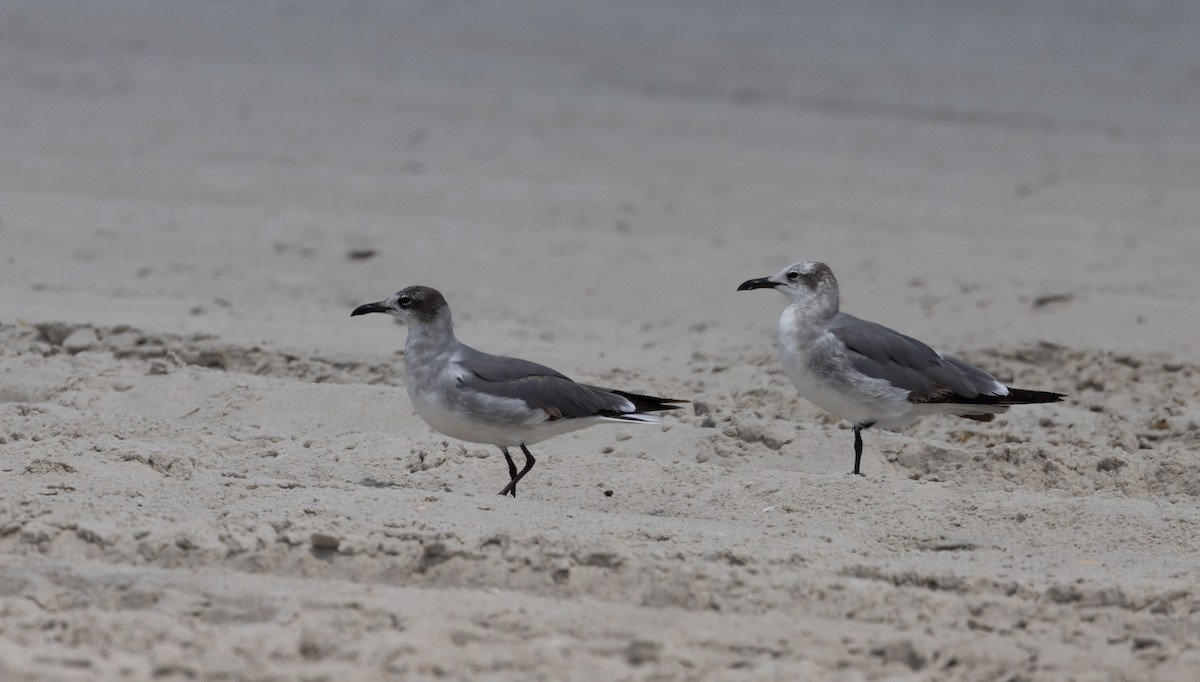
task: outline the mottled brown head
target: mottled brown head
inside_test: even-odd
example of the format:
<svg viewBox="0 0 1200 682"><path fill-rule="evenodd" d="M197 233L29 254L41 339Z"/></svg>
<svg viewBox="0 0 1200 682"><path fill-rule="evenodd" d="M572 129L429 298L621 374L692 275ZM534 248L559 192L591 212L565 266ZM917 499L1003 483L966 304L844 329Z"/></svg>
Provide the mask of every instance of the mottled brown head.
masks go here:
<svg viewBox="0 0 1200 682"><path fill-rule="evenodd" d="M814 293L824 290L837 289L837 281L828 265L820 262L802 262L791 265L771 276L749 280L743 283L738 287L738 291L765 288L788 289L802 290L806 289Z"/></svg>
<svg viewBox="0 0 1200 682"><path fill-rule="evenodd" d="M793 304L807 305L816 300L827 307L831 305L835 312L838 304L838 282L827 264L819 262L800 262L787 267L772 276L749 280L737 287L739 291L767 288L772 288L784 294Z"/></svg>
<svg viewBox="0 0 1200 682"><path fill-rule="evenodd" d="M392 296L384 300L359 306L350 315L355 316L370 313L386 313L405 323L430 324L443 315L449 316L449 308L442 294L436 290L425 286L412 286L401 290Z"/></svg>

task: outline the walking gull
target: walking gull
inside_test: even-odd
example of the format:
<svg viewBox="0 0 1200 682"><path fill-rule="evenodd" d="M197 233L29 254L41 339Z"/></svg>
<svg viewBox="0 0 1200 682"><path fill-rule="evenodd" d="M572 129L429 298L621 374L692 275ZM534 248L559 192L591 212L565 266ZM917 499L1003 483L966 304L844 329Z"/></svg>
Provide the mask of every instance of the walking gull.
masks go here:
<svg viewBox="0 0 1200 682"><path fill-rule="evenodd" d="M834 415L851 421L855 436L854 474L861 475L862 431L874 425L890 429L900 428L930 414L948 414L988 422L1011 405L1058 402L1064 394L1007 387L987 372L957 358L937 352L924 343L883 326L839 311L839 286L830 268L821 262L799 262L771 276L746 281L737 288L741 291L773 287L791 301L779 319L779 354L783 369L801 396Z"/></svg>
<svg viewBox="0 0 1200 682"><path fill-rule="evenodd" d="M602 422L658 423L658 416L650 413L674 409L682 400L667 399L576 383L553 369L529 361L484 353L459 342L453 331L450 308L441 293L429 287L411 286L384 300L358 306L350 316L384 312L408 324L404 358L407 392L418 415L434 430L459 440L497 445L506 458L511 479L499 494L516 496L516 485L536 463L527 445ZM525 455L525 465L519 472L508 450L518 446Z"/></svg>

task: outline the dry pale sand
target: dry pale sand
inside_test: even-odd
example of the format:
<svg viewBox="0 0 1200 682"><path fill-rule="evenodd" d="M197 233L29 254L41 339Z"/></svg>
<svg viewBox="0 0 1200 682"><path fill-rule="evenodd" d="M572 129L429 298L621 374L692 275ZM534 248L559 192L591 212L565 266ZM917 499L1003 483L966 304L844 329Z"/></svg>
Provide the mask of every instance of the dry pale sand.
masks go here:
<svg viewBox="0 0 1200 682"><path fill-rule="evenodd" d="M1013 2L423 2L198 2L9 0L0 7L0 680L302 680L400 679L611 680L1200 680L1200 302L1200 6L1187 0ZM770 292L736 293L736 284L801 259L827 260L841 277L844 307L974 360L1018 386L1070 393L1067 403L1018 409L991 424L934 418L901 433L867 432L866 479L850 477L852 433L799 398L778 369L772 335L784 299ZM551 364L578 379L696 401L657 427L597 427L544 443L517 500L496 497L507 471L494 448L446 441L412 414L398 360L405 333L382 317L348 318L352 307L417 282L444 290L466 343Z"/></svg>

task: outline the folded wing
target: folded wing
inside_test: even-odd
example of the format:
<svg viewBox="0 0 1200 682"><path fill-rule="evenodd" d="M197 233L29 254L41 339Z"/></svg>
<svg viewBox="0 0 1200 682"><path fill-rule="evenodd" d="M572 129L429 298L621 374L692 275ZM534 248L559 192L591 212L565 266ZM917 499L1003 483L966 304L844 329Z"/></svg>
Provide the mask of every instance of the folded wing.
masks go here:
<svg viewBox="0 0 1200 682"><path fill-rule="evenodd" d="M640 413L677 408L669 403L681 402L619 391L577 383L551 368L521 359L491 355L471 349L459 363L470 373L458 380L461 387L478 391L494 396L521 400L532 409L540 409L546 412L550 419L595 417L621 418Z"/></svg>
<svg viewBox="0 0 1200 682"><path fill-rule="evenodd" d="M909 399L914 402L954 402L1007 395L1008 389L990 374L955 357L939 354L924 343L883 326L843 313L837 313L829 330L847 347L847 355L855 369L867 376L882 379L910 392Z"/></svg>

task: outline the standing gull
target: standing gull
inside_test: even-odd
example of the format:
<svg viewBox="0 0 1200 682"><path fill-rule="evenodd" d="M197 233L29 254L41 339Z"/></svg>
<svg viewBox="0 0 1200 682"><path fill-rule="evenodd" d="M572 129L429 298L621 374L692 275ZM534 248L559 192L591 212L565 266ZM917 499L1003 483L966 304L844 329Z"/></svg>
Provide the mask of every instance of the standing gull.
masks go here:
<svg viewBox="0 0 1200 682"><path fill-rule="evenodd" d="M429 287L409 286L383 301L358 306L350 316L384 312L408 324L404 358L407 392L418 415L437 432L465 441L499 446L507 461L511 480L499 494L516 496L515 486L536 463L527 445L602 422L659 423L659 416L648 413L674 409L683 401L654 397L576 383L553 369L529 361L484 353L459 342L453 331L450 308L441 293ZM518 446L525 455L525 465L519 472L507 449Z"/></svg>
<svg viewBox="0 0 1200 682"><path fill-rule="evenodd" d="M771 276L746 281L738 287L739 291L773 287L791 301L779 319L779 354L783 369L801 396L834 415L851 421L855 436L854 474L861 475L862 431L874 425L890 429L900 428L930 414L946 414L987 422L1012 405L1057 402L1065 396L1059 393L1009 388L987 372L886 327L839 311L839 286L830 268L821 262L802 262L790 266Z"/></svg>

